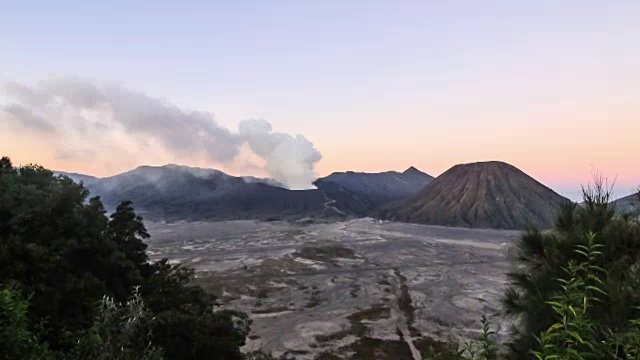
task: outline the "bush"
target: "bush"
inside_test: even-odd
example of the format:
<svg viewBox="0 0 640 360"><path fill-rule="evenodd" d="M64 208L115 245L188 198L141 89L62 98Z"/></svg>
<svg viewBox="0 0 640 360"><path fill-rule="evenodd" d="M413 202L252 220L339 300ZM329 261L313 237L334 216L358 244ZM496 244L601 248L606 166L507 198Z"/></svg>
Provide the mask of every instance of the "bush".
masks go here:
<svg viewBox="0 0 640 360"><path fill-rule="evenodd" d="M151 344L151 323L152 319L136 287L131 298L124 304L118 304L112 298L104 297L100 302L97 315L92 326L83 337L79 340L77 345L66 358L79 360L84 359L107 360L111 359L128 360L158 360L163 358L162 350Z"/></svg>
<svg viewBox="0 0 640 360"><path fill-rule="evenodd" d="M495 339L488 323L483 319L484 332L480 339L460 347L454 344L448 351L430 354L426 359L529 359L548 360L555 359L578 360L601 359L623 360L640 358L640 225L637 217L626 214L617 215L610 201L610 194L598 180L595 187L584 188L584 203L580 206L568 203L563 206L558 216L554 230L548 233L532 228L522 236L518 244L517 269L509 275L511 283L503 299L505 314L515 321L514 331L502 354L496 352Z"/></svg>
<svg viewBox="0 0 640 360"><path fill-rule="evenodd" d="M555 228L550 233L534 229L527 231L518 242L516 270L509 274L510 285L503 298L503 306L505 313L514 323L512 338L508 345L511 360L533 358L532 351L541 351L535 336L559 321L559 315L549 302L564 291L565 281L571 280L570 264L580 264L583 260L582 255L575 250L589 245L589 236L595 236L598 243L605 245L593 265L603 269L593 275L602 279L601 289L609 295L594 303L586 310L591 320L600 326L605 326L616 332L624 332L630 325L629 320L640 317L640 239L640 226L635 218L628 216L617 216L610 200L610 193L599 181L596 186L584 189L584 203L580 205L568 203L563 206L557 218Z"/></svg>
<svg viewBox="0 0 640 360"><path fill-rule="evenodd" d="M153 263L149 262L144 241L149 237L141 217L136 214L130 201L123 201L109 217L98 197L90 198L87 189L64 176L57 176L41 166L27 165L16 169L7 157L0 159L0 284L12 284L18 293L31 295L29 308L17 306L15 297L4 294L6 303L9 341L5 355L41 341L55 354L69 354L80 350L77 346L78 338L92 357L134 358L143 353L153 357L159 356L154 349L162 350L168 359L242 359L241 349L248 329L237 326L236 318L243 318L242 314L226 311L214 311L215 299L199 287L192 285L193 271L178 265L170 265L166 259ZM129 299L132 288L140 289L133 299ZM149 327L153 334L137 333ZM121 330L135 333L117 332L119 320L122 326ZM124 346L125 352L118 353L117 346ZM96 303L102 300L101 307L96 309ZM142 300L146 306L143 313Z"/></svg>
<svg viewBox="0 0 640 360"><path fill-rule="evenodd" d="M0 359L47 359L52 357L48 350L46 345L40 342L36 335L31 332L28 327L28 302L19 291L13 288L5 287L0 287Z"/></svg>

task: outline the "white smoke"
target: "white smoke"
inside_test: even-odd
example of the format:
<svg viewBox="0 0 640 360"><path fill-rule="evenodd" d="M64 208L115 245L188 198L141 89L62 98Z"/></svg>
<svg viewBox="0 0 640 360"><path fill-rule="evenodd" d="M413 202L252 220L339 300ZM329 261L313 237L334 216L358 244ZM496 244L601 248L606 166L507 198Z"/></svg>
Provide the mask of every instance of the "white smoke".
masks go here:
<svg viewBox="0 0 640 360"><path fill-rule="evenodd" d="M314 177L314 166L322 157L319 151L304 136L273 132L271 124L261 119L242 120L238 132L231 131L218 124L211 113L182 109L164 100L118 86L101 84L69 77L51 77L32 86L14 82L3 84L4 93L13 100L1 108L21 126L31 130L52 134L66 133L69 138L69 128L76 137L95 131L107 137L111 130L117 130L129 137L127 141L141 143L148 147L157 146L178 158L187 159L192 156L201 155L216 163L226 163L235 159L244 143L248 144L254 153L265 161L264 168L272 178L293 189L311 188ZM64 154L87 152L86 143L81 147L74 148L75 139L66 139Z"/></svg>
<svg viewBox="0 0 640 360"><path fill-rule="evenodd" d="M261 119L242 120L239 127L242 139L248 143L250 147L255 153L266 161L265 169L275 179L282 182L292 189L304 189L309 188L314 178L313 165L323 157L310 141L301 135L292 136L288 134L273 132L271 124Z"/></svg>

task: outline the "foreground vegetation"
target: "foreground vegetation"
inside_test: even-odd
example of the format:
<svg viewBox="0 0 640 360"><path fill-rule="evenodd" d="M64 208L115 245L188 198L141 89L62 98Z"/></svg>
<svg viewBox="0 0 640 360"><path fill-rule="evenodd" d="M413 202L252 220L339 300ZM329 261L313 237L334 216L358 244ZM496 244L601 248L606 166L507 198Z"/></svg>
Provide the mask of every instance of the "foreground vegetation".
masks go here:
<svg viewBox="0 0 640 360"><path fill-rule="evenodd" d="M178 265L172 265L165 259L152 263L148 259L144 242L149 236L140 217L136 215L129 201L122 204L108 217L99 198L88 198L88 191L68 178L56 176L49 170L33 165L15 168L7 157L0 160L0 358L11 359L219 359L230 360L243 358L239 349L244 343L249 324L245 315L228 311L214 311L215 299L198 287L191 285L193 271Z"/></svg>
<svg viewBox="0 0 640 360"><path fill-rule="evenodd" d="M510 284L503 297L504 316L514 321L510 339L506 344L497 344L495 333L483 318L484 332L479 341L460 346L454 344L444 351L432 352L426 359L465 359L469 360L526 359L550 360L555 359L579 360L596 359L640 359L640 226L637 213L617 214L610 200L610 191L597 179L595 186L584 189L584 202L580 204L565 204L558 215L555 227L551 232L543 232L537 229L528 230L518 241L515 272L508 274Z"/></svg>
<svg viewBox="0 0 640 360"><path fill-rule="evenodd" d="M39 166L14 167L8 158L0 159L0 359L246 359L240 350L249 331L250 322L243 313L215 310L216 299L192 283L193 271L178 265L170 265L167 259L151 263L147 257L145 241L149 236L140 217L136 215L130 202L123 202L108 216L99 198L91 198L84 187ZM433 349L425 359L482 360L513 359L640 359L640 226L637 215L615 215L607 189L598 181L595 187L584 189L584 205L565 204L558 215L555 228L550 233L531 228L518 242L517 265L509 276L510 284L503 298L504 315L514 322L509 341L499 344L491 324L483 318L483 336L477 341L461 346L454 343ZM253 354L252 359L271 359L263 354Z"/></svg>

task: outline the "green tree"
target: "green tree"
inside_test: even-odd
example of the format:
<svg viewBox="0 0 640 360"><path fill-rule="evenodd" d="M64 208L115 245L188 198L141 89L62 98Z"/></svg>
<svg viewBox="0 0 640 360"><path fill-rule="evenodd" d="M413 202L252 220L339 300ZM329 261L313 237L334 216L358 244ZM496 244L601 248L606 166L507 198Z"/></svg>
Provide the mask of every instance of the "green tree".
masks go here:
<svg viewBox="0 0 640 360"><path fill-rule="evenodd" d="M640 303L640 226L633 216L617 216L610 201L610 192L600 179L594 185L583 189L584 202L580 204L567 203L562 207L553 230L547 233L536 229L527 231L518 241L516 270L509 274L510 284L503 298L503 304L506 314L515 321L512 339L509 345L509 357L515 359L532 358L532 350L540 351L540 346L535 337L559 321L559 314L549 302L563 292L562 284L571 278L571 273L566 271L569 264L580 263L582 255L574 250L589 243L589 234L597 234L599 241L605 246L593 265L603 270L592 275L604 279L601 289L609 295L601 301L595 302L586 310L586 314L595 324L605 326L614 332L622 332L630 326L630 320L640 317L637 307Z"/></svg>
<svg viewBox="0 0 640 360"><path fill-rule="evenodd" d="M215 298L200 287L189 285L194 275L193 271L178 264L174 265L170 264L164 259L152 265L151 275L142 289L145 298L149 307L156 316L153 326L154 341L165 350L168 358L183 359L225 359L234 360L243 358L239 349L244 343L249 331L249 321L245 314L232 311L214 311Z"/></svg>
<svg viewBox="0 0 640 360"><path fill-rule="evenodd" d="M437 349L431 347L425 356L425 360L495 360L499 359L498 346L496 339L496 332L491 328L491 324L483 314L481 321L482 329L480 338L475 341L469 341L462 345L451 341L445 348Z"/></svg>
<svg viewBox="0 0 640 360"><path fill-rule="evenodd" d="M144 241L149 237L141 217L136 214L130 202L122 202L109 218L99 198L89 198L88 190L65 176L55 176L52 172L35 164L15 168L7 157L0 159L0 284L10 284L26 294L32 294L30 310L27 314L28 329L48 344L53 351L67 353L75 348L78 339L90 329L98 313L95 304L106 296L116 304L128 302L131 288L138 287L152 320L149 325L153 331L151 339L155 347L164 349L169 359L242 359L239 347L244 344L248 321L243 314L226 311L214 311L215 300L200 288L192 285L193 271L176 265L170 265L166 259L155 263L149 262Z"/></svg>
<svg viewBox="0 0 640 360"><path fill-rule="evenodd" d="M602 289L609 275L603 269L596 265L598 258L603 255L604 244L597 243L595 234L587 234L588 243L584 245L578 245L574 251L578 257L583 257L580 262L570 262L566 269L569 279L558 279L563 291L548 302L557 316L558 321L541 333L537 340L540 350L533 352L537 360L545 360L561 359L572 360L598 360L602 359L623 360L640 359L640 319L630 319L624 330L613 331L608 325L593 320L594 313L590 311L593 306L605 300L608 294Z"/></svg>
<svg viewBox="0 0 640 360"><path fill-rule="evenodd" d="M17 289L5 287L0 287L0 359L25 359L23 360L48 359L53 357L49 352L46 345L40 342L36 335L32 333L28 327L28 302Z"/></svg>
<svg viewBox="0 0 640 360"><path fill-rule="evenodd" d="M163 358L162 350L151 343L151 316L136 288L130 299L124 304L119 304L109 297L105 297L100 301L97 315L92 326L80 340L74 349L70 353L65 355L65 359L70 360L78 359L113 360L159 360Z"/></svg>
<svg viewBox="0 0 640 360"><path fill-rule="evenodd" d="M67 178L55 177L51 172L39 166L31 165L18 168L5 168L0 174L0 214L0 282L14 284L25 293L32 294L29 316L30 328L35 329L38 324L45 323L39 335L54 348L71 346L74 339L72 333L90 325L94 312L94 302L109 291L93 269L110 254L109 245L102 235L103 229L87 226L103 215L95 209L96 203L84 204L89 192Z"/></svg>
<svg viewBox="0 0 640 360"><path fill-rule="evenodd" d="M555 279L562 290L547 302L556 316L556 321L537 335L533 333L536 349L529 354L537 360L599 360L603 359L616 360L640 360L640 318L629 319L624 329L614 329L593 318L599 314L591 311L594 306L606 300L608 294L603 289L608 277L606 271L597 265L599 259L603 256L606 246L597 242L595 234L586 234L587 245L577 245L574 251L579 261L572 260L563 268L568 278ZM505 359L497 351L494 332L490 331L490 324L483 318L483 334L478 340L469 342L461 347L454 343L447 349L442 349L438 352L433 351L427 355L426 359L431 360L445 359L450 360L492 360Z"/></svg>

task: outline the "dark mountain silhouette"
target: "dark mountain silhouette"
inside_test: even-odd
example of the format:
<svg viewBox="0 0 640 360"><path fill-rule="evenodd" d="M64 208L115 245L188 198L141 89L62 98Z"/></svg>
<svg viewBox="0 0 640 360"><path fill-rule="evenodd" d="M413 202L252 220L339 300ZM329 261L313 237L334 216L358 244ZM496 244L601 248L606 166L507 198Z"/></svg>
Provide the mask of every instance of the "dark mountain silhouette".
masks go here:
<svg viewBox="0 0 640 360"><path fill-rule="evenodd" d="M55 171L57 172L53 172L57 175L63 175L68 177L74 181L74 182L78 183L82 182L86 185L91 184L95 181L100 179L98 178L93 176L76 173L65 172Z"/></svg>
<svg viewBox="0 0 640 360"><path fill-rule="evenodd" d="M214 169L205 169L174 165L164 166L142 166L130 171L110 177L96 178L79 174L59 173L70 177L75 181L82 181L94 196L100 196L107 209L112 211L122 200L131 200L140 214L149 219L180 220L220 220L304 215L331 216L339 215L339 212L324 205L331 202L318 190L294 191L283 188L275 180L250 177L236 177Z"/></svg>
<svg viewBox="0 0 640 360"><path fill-rule="evenodd" d="M403 172L390 171L378 173L349 172L337 172L315 181L314 185L326 194L326 196L336 202L335 206L342 211L359 215L369 215L381 206L396 201L404 199L419 192L431 181L433 177L414 168L410 168Z"/></svg>
<svg viewBox="0 0 640 360"><path fill-rule="evenodd" d="M632 212L640 210L640 195L637 193L635 193L630 195L620 198L614 201L613 204L616 210L621 213L628 212Z"/></svg>
<svg viewBox="0 0 640 360"><path fill-rule="evenodd" d="M321 218L370 215L380 205L388 201L402 199L419 191L432 177L413 168L401 173L393 171L373 174L349 172L333 174L316 182L317 190L289 190L275 180L250 177L235 177L218 170L189 167L171 164L163 166L141 166L133 170L110 177L100 178L80 174L57 172L78 182L82 181L94 196L100 196L107 209L112 212L123 199L132 201L141 215L148 219L181 220L223 220L232 219L291 218L312 216Z"/></svg>
<svg viewBox="0 0 640 360"><path fill-rule="evenodd" d="M552 227L557 210L562 201L569 201L515 167L503 162L492 161L458 165L451 168L431 182L421 191L398 206L386 208L381 212L382 216L395 220L449 226L515 229L523 229L530 225L545 228Z"/></svg>

